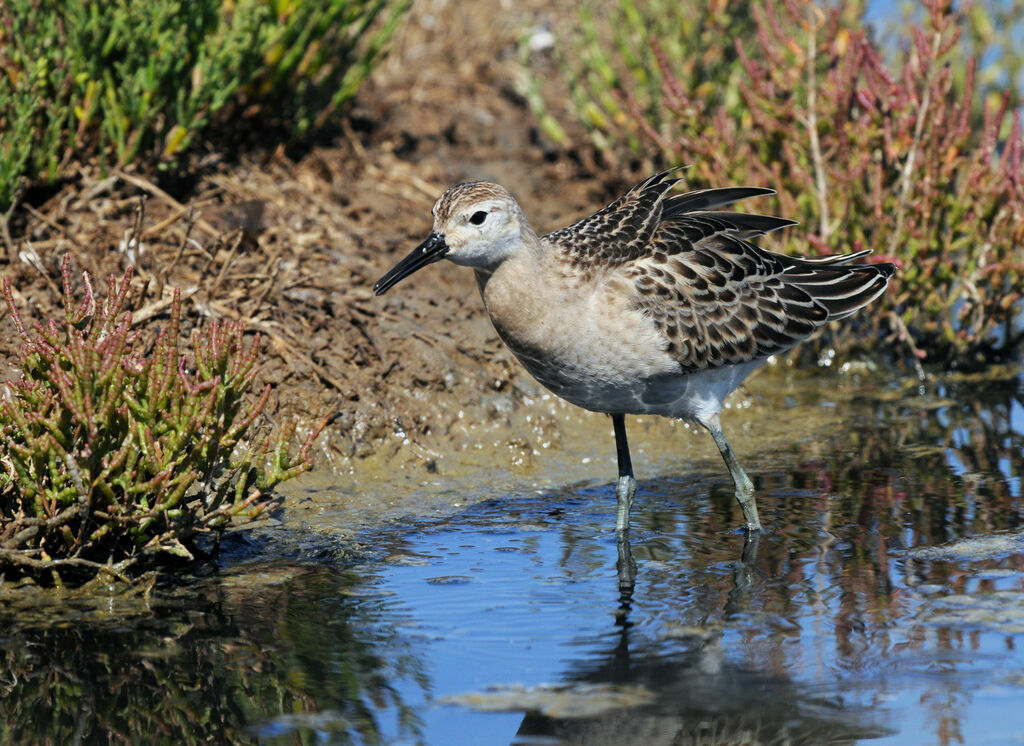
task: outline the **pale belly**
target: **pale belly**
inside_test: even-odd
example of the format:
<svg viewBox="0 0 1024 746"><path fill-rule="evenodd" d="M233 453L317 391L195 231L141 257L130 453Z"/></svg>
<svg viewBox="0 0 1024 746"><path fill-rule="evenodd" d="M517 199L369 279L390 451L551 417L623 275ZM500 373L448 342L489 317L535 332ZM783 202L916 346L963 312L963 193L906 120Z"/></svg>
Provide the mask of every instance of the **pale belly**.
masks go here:
<svg viewBox="0 0 1024 746"><path fill-rule="evenodd" d="M618 287L612 282L587 289L550 282L551 274L538 273L528 282L504 266L492 277L477 275L484 301L499 336L536 380L557 396L588 410L612 414L655 414L703 422L720 412L725 398L763 361L685 374L678 362L667 353L667 342L649 319L630 307L628 287Z"/></svg>
<svg viewBox="0 0 1024 746"><path fill-rule="evenodd" d="M556 358L505 340L510 349L534 378L552 393L587 410L611 414L652 414L703 422L721 411L724 400L763 361L759 360L741 365L684 374L680 371L651 374L643 364L636 364L625 354L611 365L589 365L585 362Z"/></svg>
<svg viewBox="0 0 1024 746"><path fill-rule="evenodd" d="M679 364L666 353L660 340L641 326L626 331L609 329L592 318L590 322L577 322L560 330L547 330L535 344L524 334L512 335L495 320L495 328L507 346L535 379L554 394L587 410L612 414L654 414L705 423L721 411L724 400L763 360L684 374Z"/></svg>

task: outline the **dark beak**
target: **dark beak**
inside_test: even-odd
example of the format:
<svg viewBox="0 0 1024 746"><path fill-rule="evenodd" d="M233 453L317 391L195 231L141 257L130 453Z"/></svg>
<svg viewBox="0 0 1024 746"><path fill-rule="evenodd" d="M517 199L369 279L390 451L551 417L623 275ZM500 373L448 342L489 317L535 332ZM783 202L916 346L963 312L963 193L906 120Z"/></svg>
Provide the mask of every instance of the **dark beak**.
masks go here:
<svg viewBox="0 0 1024 746"><path fill-rule="evenodd" d="M375 295L381 295L407 276L427 265L440 260L448 253L448 247L443 236L432 232L429 237L384 275L374 286Z"/></svg>

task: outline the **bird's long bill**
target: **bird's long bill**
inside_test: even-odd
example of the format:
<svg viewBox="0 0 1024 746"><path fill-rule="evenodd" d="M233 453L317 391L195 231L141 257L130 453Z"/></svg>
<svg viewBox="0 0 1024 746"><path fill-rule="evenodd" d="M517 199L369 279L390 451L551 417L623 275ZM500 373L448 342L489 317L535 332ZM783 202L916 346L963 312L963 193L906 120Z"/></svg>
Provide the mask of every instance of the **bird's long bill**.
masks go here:
<svg viewBox="0 0 1024 746"><path fill-rule="evenodd" d="M424 266L442 259L448 251L448 247L443 236L436 233L432 234L374 284L374 293L379 296L386 292L401 280Z"/></svg>

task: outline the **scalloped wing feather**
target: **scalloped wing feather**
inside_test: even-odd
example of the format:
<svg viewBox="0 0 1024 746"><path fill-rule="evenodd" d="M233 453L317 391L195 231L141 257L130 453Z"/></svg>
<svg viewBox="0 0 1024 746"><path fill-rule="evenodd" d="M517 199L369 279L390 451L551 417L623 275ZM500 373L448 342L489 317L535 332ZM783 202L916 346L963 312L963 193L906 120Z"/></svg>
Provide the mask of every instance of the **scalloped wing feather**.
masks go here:
<svg viewBox="0 0 1024 746"><path fill-rule="evenodd" d="M857 265L851 263L871 252L802 259L775 254L752 244L747 240L797 223L783 218L714 209L747 198L774 194L774 190L757 187L713 188L666 196L677 180L664 170L635 186L602 210L568 227L545 236L544 242L560 252L585 281L606 270L621 271L634 284L633 306L652 320L665 338L668 351L687 372L745 363L787 350L812 334L828 321L845 318L883 293L895 268L892 264Z"/></svg>
<svg viewBox="0 0 1024 746"><path fill-rule="evenodd" d="M826 262L804 260L771 253L746 241L741 230L723 229L712 215L693 215L662 225L652 242L657 249L649 256L634 262L625 270L635 285L634 307L651 319L665 338L668 351L686 372L750 362L791 348L829 321L845 318L882 294L895 268L890 264L841 266L861 254L827 258Z"/></svg>

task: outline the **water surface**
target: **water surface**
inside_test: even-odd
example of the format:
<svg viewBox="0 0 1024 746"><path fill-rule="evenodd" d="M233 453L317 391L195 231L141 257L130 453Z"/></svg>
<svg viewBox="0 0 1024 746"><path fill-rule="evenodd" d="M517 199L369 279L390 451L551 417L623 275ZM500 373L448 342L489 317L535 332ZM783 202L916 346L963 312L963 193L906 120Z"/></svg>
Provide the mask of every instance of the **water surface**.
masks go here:
<svg viewBox="0 0 1024 746"><path fill-rule="evenodd" d="M1024 507L1021 500L1024 394L1020 377L991 381L961 379L933 385L924 396L892 387L836 403L839 427L745 459L757 485L762 522L771 529L753 544L734 529L741 521L724 468L714 462L682 463L679 472L640 482L629 545L637 569L633 591L621 588L614 525L614 490L606 475L531 496L499 495L440 520L409 522L362 535L359 562L288 554L288 538L271 533L233 540L218 571L181 588L156 588L149 597L66 600L55 606L6 602L0 639L5 741L66 743L116 740L160 742L523 744L801 743L998 744L1024 741Z"/></svg>

